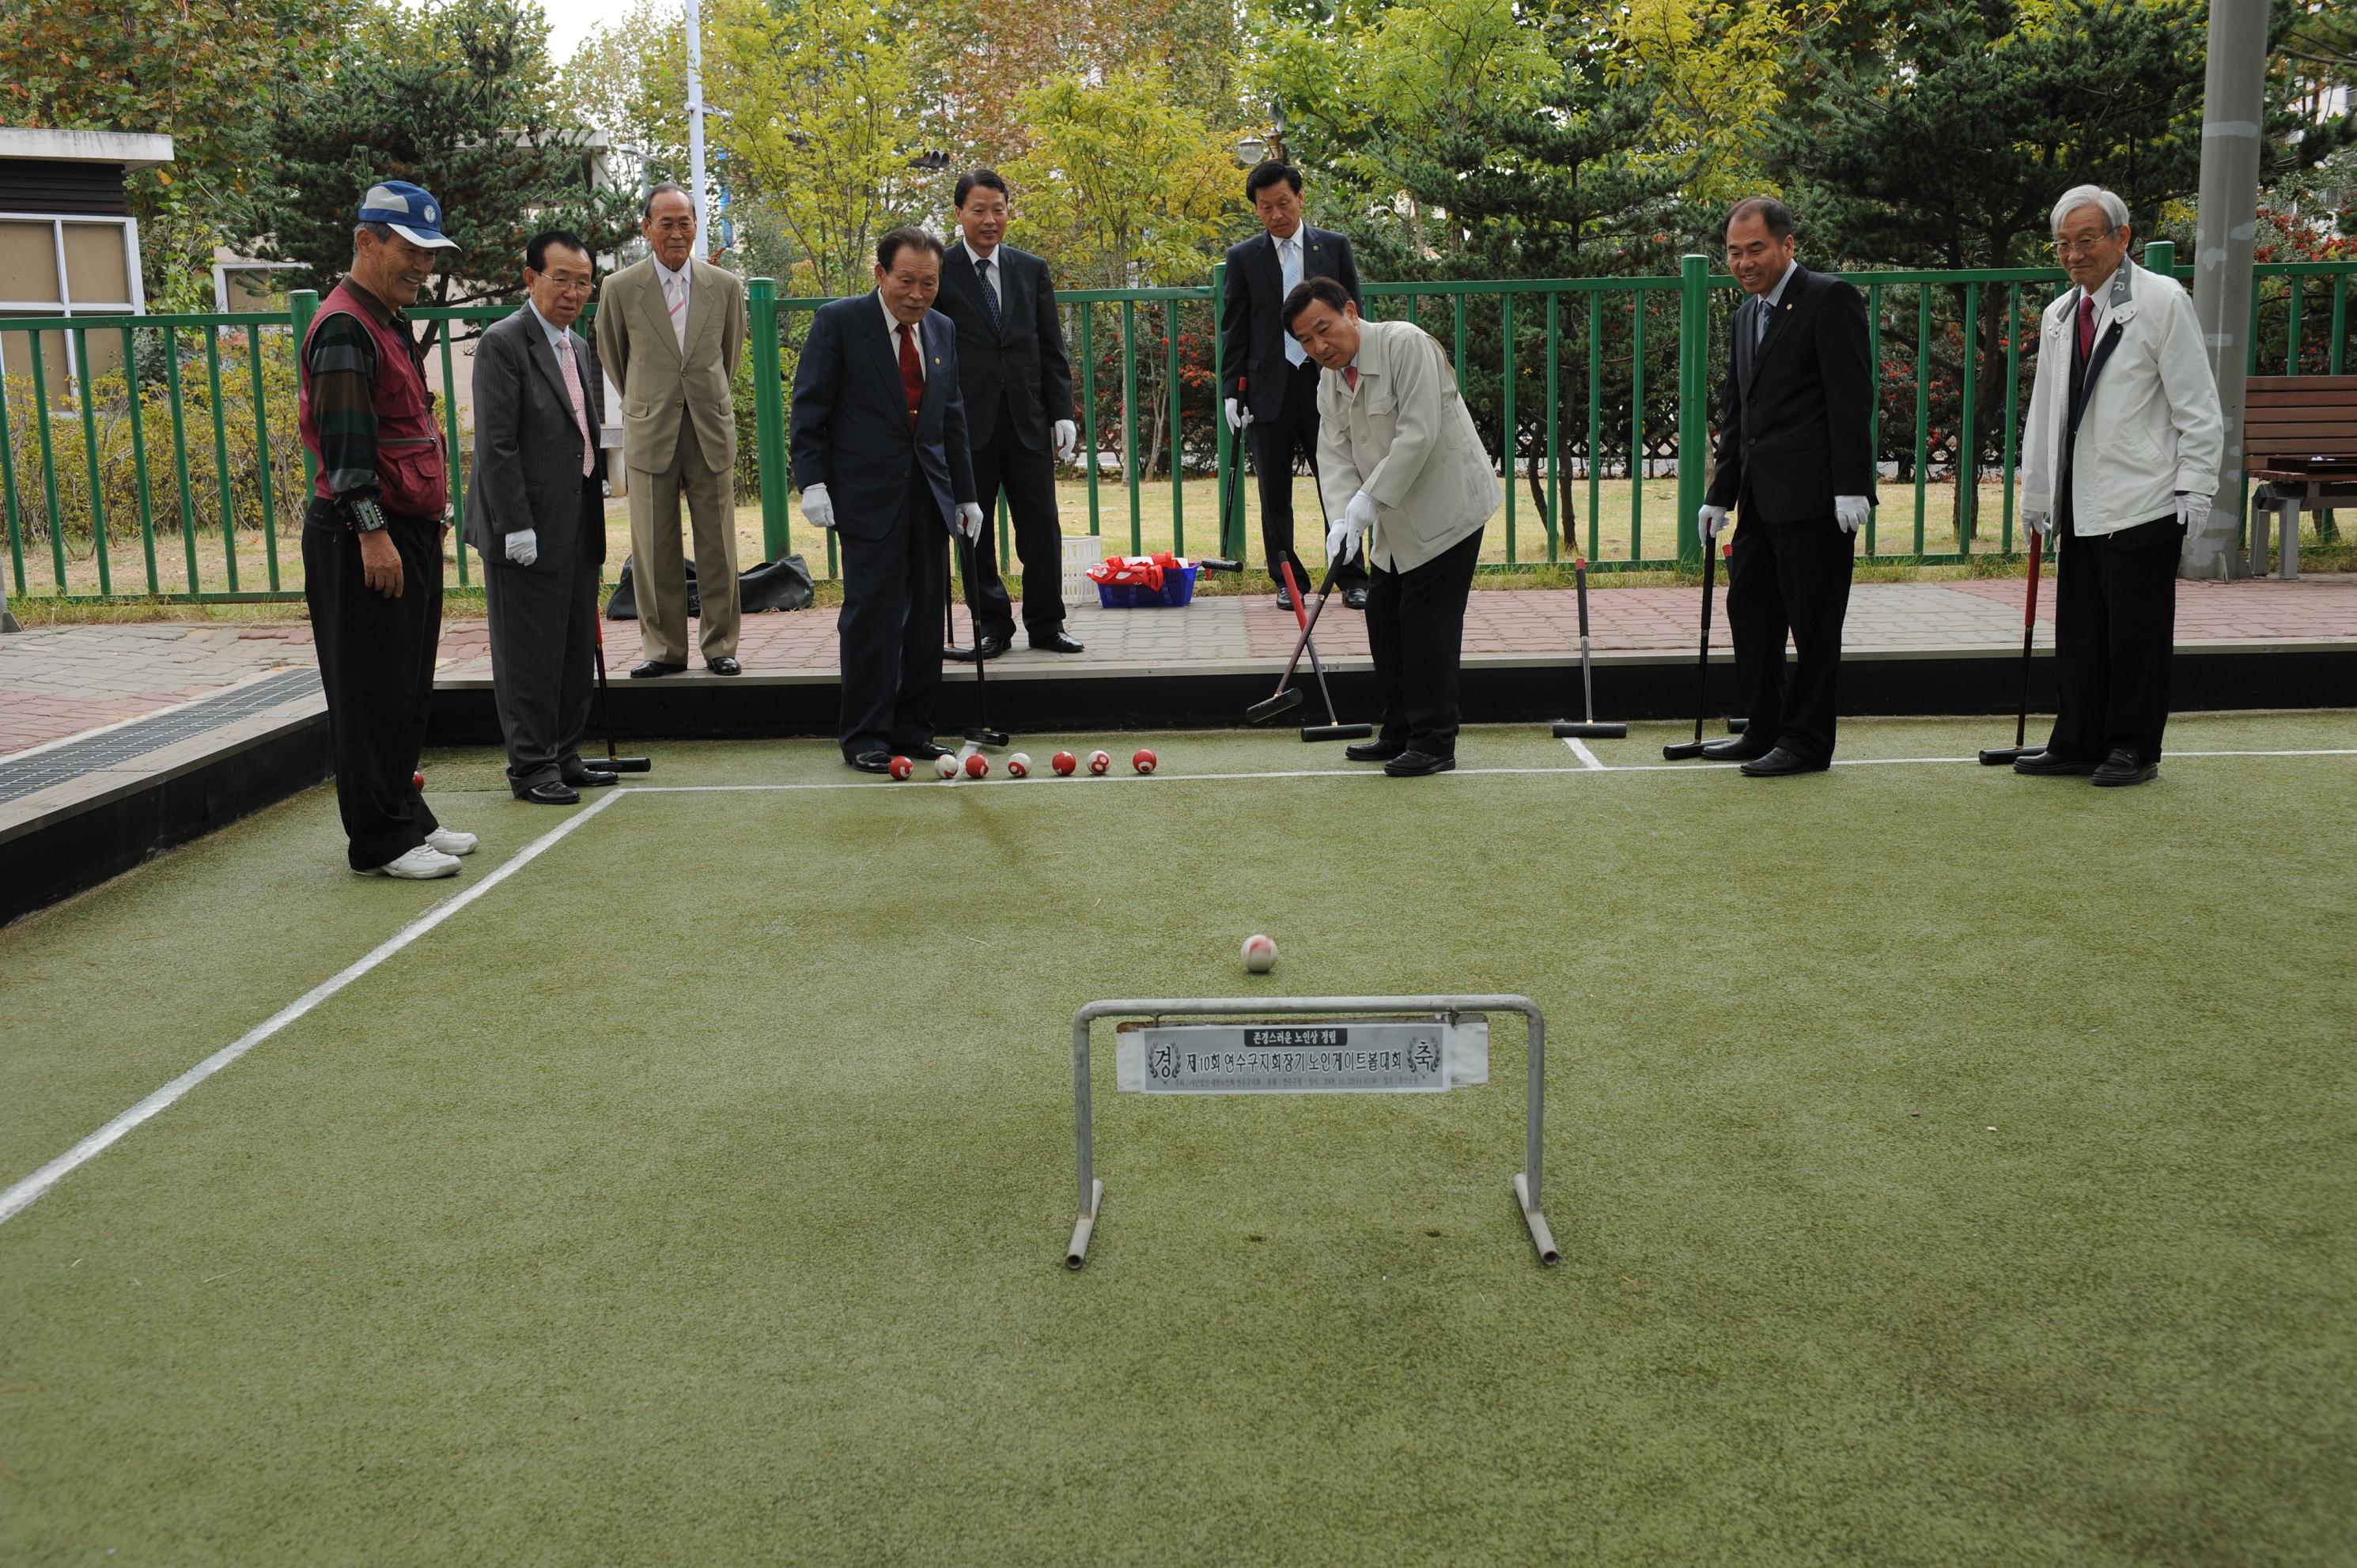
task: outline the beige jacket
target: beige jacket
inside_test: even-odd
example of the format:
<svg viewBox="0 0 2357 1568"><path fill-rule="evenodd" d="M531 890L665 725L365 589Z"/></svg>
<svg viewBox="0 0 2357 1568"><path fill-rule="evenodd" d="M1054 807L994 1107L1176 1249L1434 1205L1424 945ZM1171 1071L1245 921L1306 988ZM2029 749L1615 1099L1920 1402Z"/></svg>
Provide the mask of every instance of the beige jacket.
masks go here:
<svg viewBox="0 0 2357 1568"><path fill-rule="evenodd" d="M1377 521L1366 547L1371 563L1394 574L1420 566L1483 527L1503 501L1501 484L1460 395L1445 353L1435 338L1410 322L1362 322L1356 390L1338 371L1321 371L1318 384L1319 484L1327 516L1339 521L1354 495L1363 489L1377 504Z"/></svg>
<svg viewBox="0 0 2357 1568"><path fill-rule="evenodd" d="M619 392L626 464L651 474L667 471L673 460L682 416L694 419L698 448L706 464L725 474L737 461L732 382L748 332L744 285L732 272L692 259L685 352L680 349L660 280L650 257L608 276L601 289L594 327L598 358Z"/></svg>

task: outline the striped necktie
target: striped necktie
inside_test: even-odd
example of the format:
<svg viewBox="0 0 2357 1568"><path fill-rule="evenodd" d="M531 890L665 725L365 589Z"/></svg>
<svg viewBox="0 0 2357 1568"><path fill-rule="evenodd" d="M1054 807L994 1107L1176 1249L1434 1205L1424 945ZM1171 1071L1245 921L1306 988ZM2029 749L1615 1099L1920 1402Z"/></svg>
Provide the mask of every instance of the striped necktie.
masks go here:
<svg viewBox="0 0 2357 1568"><path fill-rule="evenodd" d="M993 260L985 258L976 263L981 290L987 313L994 329L1001 327L1001 302L992 278Z"/></svg>
<svg viewBox="0 0 2357 1568"><path fill-rule="evenodd" d="M684 355L687 315L684 280L678 275L666 272L662 275L669 313L679 349Z"/></svg>

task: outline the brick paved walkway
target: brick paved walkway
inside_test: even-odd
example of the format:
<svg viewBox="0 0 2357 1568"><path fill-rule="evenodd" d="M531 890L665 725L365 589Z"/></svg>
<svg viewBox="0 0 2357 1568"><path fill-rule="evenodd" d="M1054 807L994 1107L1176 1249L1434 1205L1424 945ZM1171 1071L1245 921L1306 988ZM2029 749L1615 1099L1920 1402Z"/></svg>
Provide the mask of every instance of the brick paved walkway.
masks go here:
<svg viewBox="0 0 2357 1568"><path fill-rule="evenodd" d="M312 665L308 628L300 621L241 626L145 624L46 628L0 637L0 756L6 756L213 693L274 671ZM1118 671L1267 664L1289 654L1296 634L1292 616L1261 596L1206 598L1182 610L1133 611L1076 610L1070 628L1090 649L1075 658L1032 652L1021 643L992 673L1043 669ZM1854 589L1846 643L1853 653L2018 648L2022 583L2000 579L1932 584L1864 584ZM2300 579L2179 585L2179 642L2357 641L2357 574ZM1565 591L1487 591L1473 595L1465 642L1469 659L1554 660L1577 650L1576 596ZM1676 651L1693 647L1698 600L1693 588L1607 588L1591 595L1592 636L1598 652ZM751 677L825 673L834 667L834 613L823 611L748 617L741 655ZM440 651L445 679L488 678L485 625L478 619L447 623ZM1342 609L1338 597L1320 624L1319 649L1330 665L1364 660L1363 617ZM616 673L638 658L634 628L605 623ZM2051 583L2041 588L2041 642L2050 641ZM1723 596L1714 613L1714 646L1727 647ZM683 679L714 679L697 669Z"/></svg>

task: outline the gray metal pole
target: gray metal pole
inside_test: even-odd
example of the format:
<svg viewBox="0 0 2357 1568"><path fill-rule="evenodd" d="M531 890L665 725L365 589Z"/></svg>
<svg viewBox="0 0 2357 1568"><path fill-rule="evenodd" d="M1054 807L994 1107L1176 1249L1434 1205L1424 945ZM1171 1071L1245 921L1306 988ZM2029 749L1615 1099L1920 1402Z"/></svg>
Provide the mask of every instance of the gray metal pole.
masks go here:
<svg viewBox="0 0 2357 1568"><path fill-rule="evenodd" d="M712 246L705 158L705 115L707 110L703 99L701 75L701 24L698 0L685 0L687 105L692 194L697 223L698 256L708 254Z"/></svg>
<svg viewBox="0 0 2357 1568"><path fill-rule="evenodd" d="M2269 16L2266 0L2211 0L2193 299L2224 415L2225 455L2212 515L2207 528L2186 541L2179 575L2208 578L2249 575L2249 558L2233 545L2243 483L2244 422L2254 258L2256 188Z"/></svg>

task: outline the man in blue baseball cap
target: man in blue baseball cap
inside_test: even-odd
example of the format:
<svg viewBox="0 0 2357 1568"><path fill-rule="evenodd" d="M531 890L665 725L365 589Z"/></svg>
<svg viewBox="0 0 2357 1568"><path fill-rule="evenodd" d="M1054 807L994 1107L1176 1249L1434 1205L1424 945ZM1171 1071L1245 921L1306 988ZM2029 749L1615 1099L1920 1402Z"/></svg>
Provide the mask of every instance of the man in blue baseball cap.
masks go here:
<svg viewBox="0 0 2357 1568"><path fill-rule="evenodd" d="M351 870L362 875L419 880L453 875L478 843L475 835L444 828L425 805L416 781L432 686L442 597L442 536L448 524L447 457L407 307L414 304L443 252L456 246L443 232L444 209L429 192L406 181L371 185L360 205L350 272L322 301L299 355L298 426L317 474L304 529L305 592L328 713L338 793Z"/></svg>

